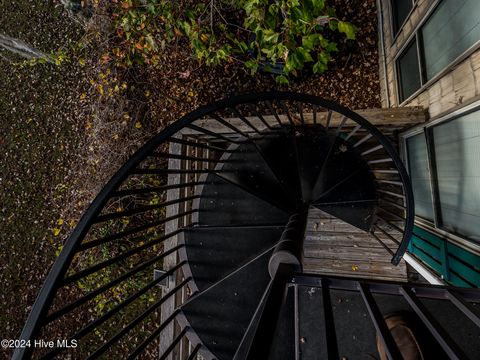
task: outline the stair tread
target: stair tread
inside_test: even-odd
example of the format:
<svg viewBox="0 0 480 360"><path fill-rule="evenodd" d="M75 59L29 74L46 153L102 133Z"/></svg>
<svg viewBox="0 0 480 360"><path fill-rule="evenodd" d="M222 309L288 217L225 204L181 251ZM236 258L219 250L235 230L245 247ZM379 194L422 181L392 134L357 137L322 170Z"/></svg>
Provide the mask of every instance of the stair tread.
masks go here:
<svg viewBox="0 0 480 360"><path fill-rule="evenodd" d="M232 154L223 157L226 162L217 165L217 174L207 174L199 202L198 222L200 226L184 232L185 254L188 264L185 276L191 275L200 292L182 307L182 313L202 343L217 359L232 359L269 281L268 263L273 247L280 238L284 226L262 226L270 224L286 224L290 213L296 210L299 204L315 201L309 213L305 236L303 266L305 272L310 273L401 281L407 281L406 264L402 261L398 267L390 263L391 256L369 232L377 204L375 180L366 163L351 145L340 138L326 132L322 125L305 131L301 128L281 130L272 137L267 136L254 139L257 144L247 143L238 146ZM396 245L379 233L380 238L394 250Z"/></svg>
<svg viewBox="0 0 480 360"><path fill-rule="evenodd" d="M256 143L263 157L270 167L283 187L288 190L287 194L293 203L298 202L301 196L300 179L297 171L291 171L298 168L294 139L291 135L291 130L286 129L282 131L277 131L275 137L266 137L256 140Z"/></svg>
<svg viewBox="0 0 480 360"><path fill-rule="evenodd" d="M295 339L295 300L294 287L290 286L287 290L285 301L280 311L276 333L272 345L269 360L288 360L295 359L295 341L285 341L285 339Z"/></svg>
<svg viewBox="0 0 480 360"><path fill-rule="evenodd" d="M358 171L366 169L367 164L355 150L350 143L338 137L336 137L332 148L322 167L322 172L316 182L313 195L313 199L317 199L323 196L329 190L340 184Z"/></svg>
<svg viewBox="0 0 480 360"><path fill-rule="evenodd" d="M315 204L314 206L354 226L365 231L370 231L374 218L376 201L355 201L341 204L331 205Z"/></svg>
<svg viewBox="0 0 480 360"><path fill-rule="evenodd" d="M267 268L271 252L268 252L231 276L193 298L182 307L182 311L190 326L195 330L196 334L207 348L219 359L232 359L238 347L270 279Z"/></svg>
<svg viewBox="0 0 480 360"><path fill-rule="evenodd" d="M331 135L327 135L325 128L319 126L314 129L308 131L295 137L296 147L298 162L298 168L300 179L302 196L304 203L313 200L313 189L317 181L329 151L335 140Z"/></svg>
<svg viewBox="0 0 480 360"><path fill-rule="evenodd" d="M252 193L282 209L288 210L295 207L295 201L287 191L287 188L283 187L263 157L254 144L250 143L239 145L224 164L220 175L224 178L236 184L247 191Z"/></svg>
<svg viewBox="0 0 480 360"><path fill-rule="evenodd" d="M350 224L367 231L370 229L372 222L376 204L376 191L374 178L366 163L354 149L351 145L341 139L337 138L333 149L325 163L314 189L315 200L313 204L316 207Z"/></svg>
<svg viewBox="0 0 480 360"><path fill-rule="evenodd" d="M189 262L189 270L193 276L193 280L200 291L204 290L253 258L277 244L284 227L257 227L226 227L198 228L186 229L183 234L186 255Z"/></svg>
<svg viewBox="0 0 480 360"><path fill-rule="evenodd" d="M198 221L200 225L230 225L249 224L286 223L288 219L288 213L275 207L263 200L224 180L212 174L209 174L203 187L199 207Z"/></svg>

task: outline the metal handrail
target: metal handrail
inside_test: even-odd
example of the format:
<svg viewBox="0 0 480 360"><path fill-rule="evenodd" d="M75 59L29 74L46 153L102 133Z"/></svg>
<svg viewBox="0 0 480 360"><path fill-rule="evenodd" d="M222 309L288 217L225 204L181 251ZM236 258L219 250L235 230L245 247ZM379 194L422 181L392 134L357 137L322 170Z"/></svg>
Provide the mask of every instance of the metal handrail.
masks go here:
<svg viewBox="0 0 480 360"><path fill-rule="evenodd" d="M398 171L398 175L403 185L403 192L406 217L401 242L392 259L392 263L397 264L406 250L411 236L413 225L413 194L408 175L401 160L389 140L375 127L362 117L354 112L333 102L309 95L283 92L270 92L265 93L242 95L219 101L202 107L186 115L166 128L150 140L134 154L130 158L117 172L104 187L93 201L65 243L61 252L48 275L39 293L26 322L20 338L26 340L32 340L37 338L42 327L49 317L48 313L58 291L64 283L65 278L73 278L68 273L69 267L77 253L83 249L93 246L88 242L83 242L92 226L99 221L109 220L117 215L130 215L129 211L123 214L101 214L103 210L111 198L121 195L135 194L135 191L123 190L119 188L132 174L149 173L148 169L139 171L139 165L150 156L155 156L155 151L162 145L170 141L180 143L185 140L173 138L185 128L203 132L206 136L218 136L219 140L235 143L241 143L263 134L237 111L239 105L264 103L272 110L276 120L281 123L279 117L272 105L279 101L286 113L290 126L294 124L290 114L285 106L285 102L294 102L314 106L314 118L316 122L316 109L320 107L328 110L330 121L332 112L338 113L358 124L354 132L362 128L375 138L385 151ZM234 109L234 113L255 133L246 139L233 138L226 135L217 134L193 124L196 120L208 117L215 119L217 113L226 109ZM31 355L32 349L27 347L15 349L14 358L27 358ZM305 126L303 114L303 105L300 105L301 112L302 126ZM198 145L209 147L213 149L224 150L214 145ZM267 126L267 132L275 130L276 125ZM264 114L260 117L257 112L258 118L265 123ZM94 273L95 267L91 271L85 270L84 274ZM72 279L79 279L81 273ZM169 189L169 186L158 189Z"/></svg>

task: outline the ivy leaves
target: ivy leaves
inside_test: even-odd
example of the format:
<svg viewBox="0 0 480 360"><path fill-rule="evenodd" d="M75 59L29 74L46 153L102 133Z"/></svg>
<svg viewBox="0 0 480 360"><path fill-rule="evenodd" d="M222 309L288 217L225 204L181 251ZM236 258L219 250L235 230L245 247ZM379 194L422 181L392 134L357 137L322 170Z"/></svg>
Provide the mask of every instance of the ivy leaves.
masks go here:
<svg viewBox="0 0 480 360"><path fill-rule="evenodd" d="M352 40L356 39L355 38L356 29L353 25L343 21L338 21L338 31L345 34L347 38L347 39Z"/></svg>
<svg viewBox="0 0 480 360"><path fill-rule="evenodd" d="M337 45L331 38L333 33L337 32L344 35L346 39L355 39L356 27L349 23L338 19L333 8L326 5L324 0L227 0L199 1L187 8L176 5L169 0L122 0L129 6L123 6L117 23L126 40L132 44L130 51L134 53L140 53L144 62L149 63L149 58L165 48L165 44L181 37L188 39L194 56L208 65L217 66L226 63L241 62L252 75L261 69L265 71L274 71L277 75L277 81L282 84L287 83L290 76L296 76L306 68L316 73L322 73L328 69L328 65L337 49ZM228 11L243 15L242 22L233 24L226 19ZM162 46L155 46L161 40Z"/></svg>
<svg viewBox="0 0 480 360"><path fill-rule="evenodd" d="M277 78L278 83L287 83L290 75L297 75L302 70L309 67L315 73L321 73L327 70L328 64L332 59L332 55L337 49L336 43L328 39L326 35L336 31L345 35L347 39L355 39L356 29L354 25L336 18L334 9L325 5L325 0L279 0L272 2L265 0L237 0L237 4L245 10L244 28L254 34L254 38L251 44L250 53L253 58L248 60L244 65L254 73L266 63L283 64L283 71Z"/></svg>
<svg viewBox="0 0 480 360"><path fill-rule="evenodd" d="M277 76L277 81L282 84L287 83L290 75L297 75L299 71L309 67L316 75L325 72L328 68L328 64L332 59L332 53L337 51L337 44L323 35L331 31L337 31L345 35L347 39L355 39L355 34L357 30L354 25L336 18L334 9L325 5L325 0L278 0L274 2L259 0L244 0L238 2L245 10L244 28L254 32L255 36L250 50L253 54L253 59L249 59L245 65L253 72L257 71L263 63L268 62L284 64L282 74Z"/></svg>

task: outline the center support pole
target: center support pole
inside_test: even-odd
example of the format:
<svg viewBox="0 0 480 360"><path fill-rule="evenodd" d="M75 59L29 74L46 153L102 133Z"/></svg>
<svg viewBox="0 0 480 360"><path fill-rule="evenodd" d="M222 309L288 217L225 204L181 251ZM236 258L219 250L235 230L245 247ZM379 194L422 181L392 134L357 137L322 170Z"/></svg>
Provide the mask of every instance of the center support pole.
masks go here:
<svg viewBox="0 0 480 360"><path fill-rule="evenodd" d="M288 290L287 283L293 274L302 270L303 244L307 221L308 209L291 215L287 224L282 234L279 242L269 260L268 268L271 278L270 282L254 315L242 341L233 360L253 360L268 359L269 357L279 321L280 312L285 303Z"/></svg>
<svg viewBox="0 0 480 360"><path fill-rule="evenodd" d="M304 210L290 216L289 220L282 234L279 242L270 258L268 266L269 273L272 279L274 278L277 272L279 265L282 264L290 265L294 272L302 272L303 246L307 220L308 210Z"/></svg>

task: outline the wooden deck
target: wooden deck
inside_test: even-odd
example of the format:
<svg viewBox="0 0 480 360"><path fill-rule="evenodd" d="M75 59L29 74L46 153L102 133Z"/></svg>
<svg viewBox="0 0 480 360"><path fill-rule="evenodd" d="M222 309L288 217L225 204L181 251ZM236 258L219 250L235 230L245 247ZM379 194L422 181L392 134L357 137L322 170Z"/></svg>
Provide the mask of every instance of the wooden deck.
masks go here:
<svg viewBox="0 0 480 360"><path fill-rule="evenodd" d="M312 208L309 213L306 235L304 245L304 257L303 264L305 272L323 274L397 281L407 281L407 269L404 260L397 267L390 263L391 256L373 236L319 210ZM393 249L397 246L386 238L381 238L387 245Z"/></svg>

